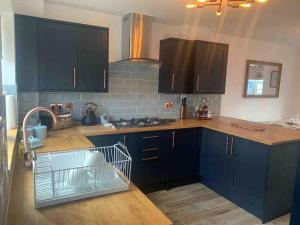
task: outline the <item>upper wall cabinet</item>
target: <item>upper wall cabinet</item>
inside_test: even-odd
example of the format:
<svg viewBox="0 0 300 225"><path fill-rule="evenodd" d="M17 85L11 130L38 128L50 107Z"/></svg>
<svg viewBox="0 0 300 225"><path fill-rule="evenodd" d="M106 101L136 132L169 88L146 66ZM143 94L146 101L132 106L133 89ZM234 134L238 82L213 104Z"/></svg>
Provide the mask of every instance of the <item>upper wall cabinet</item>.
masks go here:
<svg viewBox="0 0 300 225"><path fill-rule="evenodd" d="M164 93L196 93L219 94L224 94L225 92L226 75L227 67L228 45L224 44L202 41L192 41L174 38L171 38L160 41L160 60L162 63L159 76L159 92Z"/></svg>
<svg viewBox="0 0 300 225"><path fill-rule="evenodd" d="M229 48L227 44L214 43L210 42L200 41L195 41L194 49L195 51L194 60L195 58L194 65L194 93L219 94L225 94L226 74L227 68L228 48Z"/></svg>
<svg viewBox="0 0 300 225"><path fill-rule="evenodd" d="M77 71L78 73L77 86L80 90L89 91L93 91L108 92L108 81L107 77L108 67L108 30L83 27L78 27L78 58Z"/></svg>
<svg viewBox="0 0 300 225"><path fill-rule="evenodd" d="M159 73L159 87L158 89L160 93L193 93L193 68L192 64L193 54L193 42L188 40L178 39L174 38L171 38L160 41L160 56L159 58L162 63Z"/></svg>
<svg viewBox="0 0 300 225"><path fill-rule="evenodd" d="M34 92L39 90L38 67L37 42L37 22L36 18L32 17L17 15L15 18L15 29L16 67L16 75L18 87L18 90L22 92L26 91L30 92Z"/></svg>
<svg viewBox="0 0 300 225"><path fill-rule="evenodd" d="M19 91L79 91L108 92L108 29L99 27L49 20L24 16L16 15L16 46L22 47L16 47L17 63L17 74ZM23 36L30 35L32 48L31 52L26 52L27 40L18 34L23 34ZM32 30L27 34L23 24L31 18L31 23L27 22L27 30ZM23 59L29 54L31 61L27 63ZM30 64L31 71L27 72L24 68L28 68L28 64ZM34 76L35 83L31 84Z"/></svg>
<svg viewBox="0 0 300 225"><path fill-rule="evenodd" d="M38 21L38 45L39 65L39 69L40 75L39 84L40 90L64 90L68 91L75 90L77 86L76 78L77 56L77 27L72 25L54 22L42 21Z"/></svg>

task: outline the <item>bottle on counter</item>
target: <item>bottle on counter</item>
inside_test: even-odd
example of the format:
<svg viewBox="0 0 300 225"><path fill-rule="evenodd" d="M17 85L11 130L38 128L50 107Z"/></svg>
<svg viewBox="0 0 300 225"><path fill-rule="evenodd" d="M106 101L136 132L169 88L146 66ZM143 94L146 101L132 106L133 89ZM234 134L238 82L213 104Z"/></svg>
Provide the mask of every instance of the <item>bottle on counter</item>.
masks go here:
<svg viewBox="0 0 300 225"><path fill-rule="evenodd" d="M180 108L180 119L187 119L187 108L186 101L186 97L184 97L183 96L182 101Z"/></svg>

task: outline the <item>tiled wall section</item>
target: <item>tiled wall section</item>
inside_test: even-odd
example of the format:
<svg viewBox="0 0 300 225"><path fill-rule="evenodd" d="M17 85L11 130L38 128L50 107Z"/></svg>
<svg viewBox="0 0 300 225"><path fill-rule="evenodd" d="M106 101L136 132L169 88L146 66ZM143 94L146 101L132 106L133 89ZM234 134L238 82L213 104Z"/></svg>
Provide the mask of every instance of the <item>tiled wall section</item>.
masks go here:
<svg viewBox="0 0 300 225"><path fill-rule="evenodd" d="M99 106L99 112L110 115L113 119L149 116L158 116L164 118L178 118L179 114L180 100L183 95L171 94L158 94L158 68L147 64L110 64L109 87L109 93L79 93L71 92L65 93L58 92L24 93L20 93L19 98L19 106L20 118L31 108L38 105L47 106L51 103L72 102L74 106L73 119L80 119L82 110L84 103L93 102ZM190 114L193 110L195 105L200 103L201 97L207 97L215 115L219 115L220 111L220 95L187 95L187 100ZM164 106L167 101L171 101L175 104L173 109L166 109Z"/></svg>

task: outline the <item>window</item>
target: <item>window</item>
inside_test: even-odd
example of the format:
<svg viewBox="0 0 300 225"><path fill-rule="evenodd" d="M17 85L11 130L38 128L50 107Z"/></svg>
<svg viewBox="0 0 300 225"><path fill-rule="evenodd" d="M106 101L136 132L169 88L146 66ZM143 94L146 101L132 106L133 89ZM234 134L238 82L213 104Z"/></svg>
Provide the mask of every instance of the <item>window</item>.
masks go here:
<svg viewBox="0 0 300 225"><path fill-rule="evenodd" d="M248 80L248 85L247 94L250 95L262 95L263 93L263 86L264 80Z"/></svg>

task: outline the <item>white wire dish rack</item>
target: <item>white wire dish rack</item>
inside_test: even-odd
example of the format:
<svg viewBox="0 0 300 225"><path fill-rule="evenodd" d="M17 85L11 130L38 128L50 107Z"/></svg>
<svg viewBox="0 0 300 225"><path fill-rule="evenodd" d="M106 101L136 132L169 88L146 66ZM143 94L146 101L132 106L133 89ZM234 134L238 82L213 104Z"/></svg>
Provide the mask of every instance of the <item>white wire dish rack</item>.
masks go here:
<svg viewBox="0 0 300 225"><path fill-rule="evenodd" d="M33 163L34 189L35 207L40 208L48 206L81 199L128 190L130 181L131 167L132 159L124 145L119 143L112 146L76 150L46 153L37 154Z"/></svg>

